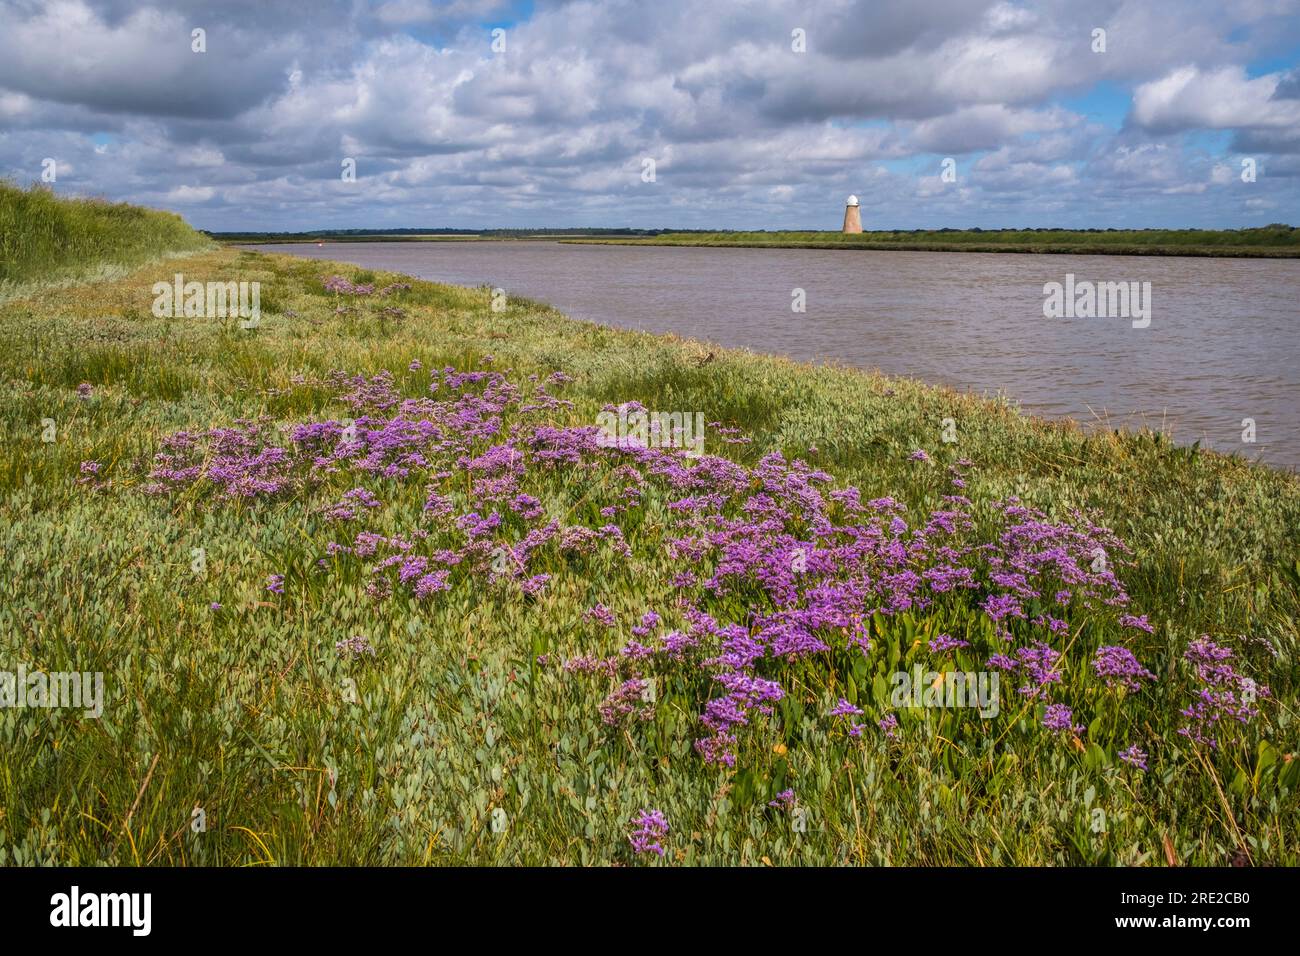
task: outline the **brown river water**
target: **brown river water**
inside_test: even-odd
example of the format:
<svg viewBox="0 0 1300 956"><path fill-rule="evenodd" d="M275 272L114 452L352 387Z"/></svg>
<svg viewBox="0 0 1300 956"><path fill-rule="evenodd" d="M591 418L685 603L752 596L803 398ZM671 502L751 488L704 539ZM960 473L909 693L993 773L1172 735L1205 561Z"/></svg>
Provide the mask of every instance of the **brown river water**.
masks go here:
<svg viewBox="0 0 1300 956"><path fill-rule="evenodd" d="M574 317L618 327L677 335L815 362L832 361L985 394L1005 394L1027 413L1117 427L1162 429L1180 444L1194 443L1292 469L1300 465L1300 260L1235 259L581 245L539 241L290 244L253 246L262 251L336 260L458 285L486 285L555 306ZM1044 317L1045 283L1066 283L1070 273L1075 283L1150 282L1150 317ZM806 312L791 311L796 289L803 289ZM1244 418L1253 420L1255 442L1243 441Z"/></svg>

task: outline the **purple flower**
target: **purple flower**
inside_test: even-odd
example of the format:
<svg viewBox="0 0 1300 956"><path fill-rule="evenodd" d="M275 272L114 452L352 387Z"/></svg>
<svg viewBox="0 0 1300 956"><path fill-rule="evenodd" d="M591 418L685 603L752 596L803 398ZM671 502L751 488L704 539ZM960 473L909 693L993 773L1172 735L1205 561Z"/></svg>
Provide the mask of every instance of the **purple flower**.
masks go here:
<svg viewBox="0 0 1300 956"><path fill-rule="evenodd" d="M510 509L527 520L532 520L542 517L545 512L539 500L531 495L519 494L509 504Z"/></svg>
<svg viewBox="0 0 1300 956"><path fill-rule="evenodd" d="M851 704L845 698L840 698L836 706L829 712L829 716L854 716L861 715L863 710Z"/></svg>
<svg viewBox="0 0 1300 956"><path fill-rule="evenodd" d="M664 814L656 809L641 809L631 822L635 829L628 837L634 853L640 854L651 852L661 856L665 856L665 849L661 842L666 839L670 829Z"/></svg>
<svg viewBox="0 0 1300 956"><path fill-rule="evenodd" d="M969 642L967 641L954 638L946 634L941 633L929 642L928 646L930 651L934 653L938 653L950 650L969 646Z"/></svg>
<svg viewBox="0 0 1300 956"><path fill-rule="evenodd" d="M1046 697L1050 685L1060 683L1063 677L1056 666L1061 654L1039 640L1031 647L1024 647L1017 649L1016 653L1022 673L1028 678L1029 682L1017 689L1019 693L1033 698Z"/></svg>
<svg viewBox="0 0 1300 956"><path fill-rule="evenodd" d="M1155 675L1143 668L1129 649L1119 646L1103 646L1098 648L1093 663L1094 672L1105 681L1107 687L1121 686L1130 691L1140 691L1142 680L1155 680Z"/></svg>
<svg viewBox="0 0 1300 956"><path fill-rule="evenodd" d="M612 676L617 668L617 660L612 658L602 659L589 654L568 659L562 665L563 670L568 673L577 673L588 674L602 671Z"/></svg>
<svg viewBox="0 0 1300 956"><path fill-rule="evenodd" d="M1119 752L1117 755L1121 760L1144 771L1148 770L1147 763L1148 755L1135 744L1124 750Z"/></svg>
<svg viewBox="0 0 1300 956"><path fill-rule="evenodd" d="M1154 628L1148 621L1146 615L1139 616L1127 615L1121 615L1118 620L1120 626L1128 628L1140 629L1148 633L1154 633Z"/></svg>
<svg viewBox="0 0 1300 956"><path fill-rule="evenodd" d="M795 795L793 789L786 789L776 795L775 799L769 801L768 806L779 809L786 810L791 809L795 803Z"/></svg>
<svg viewBox="0 0 1300 956"><path fill-rule="evenodd" d="M520 586L523 594L533 597L540 595L551 578L551 574L544 573L527 578Z"/></svg>
<svg viewBox="0 0 1300 956"><path fill-rule="evenodd" d="M646 612L642 617L639 625L631 627L631 632L637 636L645 636L651 633L661 622L660 616L652 610Z"/></svg>
<svg viewBox="0 0 1300 956"><path fill-rule="evenodd" d="M598 603L584 613L584 617L610 629L616 626L616 618L613 612L602 604Z"/></svg>
<svg viewBox="0 0 1300 956"><path fill-rule="evenodd" d="M374 293L376 287L372 284L354 284L343 276L335 275L324 278L324 284L325 290L341 294L367 296Z"/></svg>
<svg viewBox="0 0 1300 956"><path fill-rule="evenodd" d="M896 732L898 725L897 716L891 713L885 715L878 720L878 725L885 735L888 740L896 740L897 736Z"/></svg>
<svg viewBox="0 0 1300 956"><path fill-rule="evenodd" d="M1231 649L1219 646L1204 635L1190 643L1183 658L1192 663L1200 686L1196 689L1191 705L1179 712L1188 721L1176 732L1194 741L1206 744L1212 749L1218 748L1217 728L1225 720L1245 724L1257 714L1256 699L1271 697L1269 688L1238 672L1232 663L1233 653Z"/></svg>
<svg viewBox="0 0 1300 956"><path fill-rule="evenodd" d="M200 507L266 508L276 498L325 502L309 524L340 537L341 522L357 523L347 539L322 541L309 569L327 588L365 573L364 592L376 601L426 600L453 587L471 602L483 581L507 578L528 596L550 591L544 570L572 569L580 580L618 580L663 549L670 595L648 588L645 601L673 603L627 620L632 632L617 654L604 630L620 630L625 618L599 603L585 612L587 647L554 653L566 682L602 681L600 718L627 719L649 711L637 688L650 667L698 698L694 710L702 728L694 748L704 762L734 768L744 735L763 735L796 665L828 674L846 649L868 655L879 618L959 620L964 609L981 608L1007 645L987 666L1015 675L1023 693L1045 702L1063 678L1065 660L1045 642L1015 649L1026 632L1050 640L1095 618L1146 631L1146 617L1133 616L1117 573L1128 550L1113 533L1080 514L1053 518L1016 500L977 504L951 488L926 512L885 496L870 501L804 461L771 451L752 464L665 447L603 447L599 427L572 425L572 405L547 392L569 380L563 374L510 377L484 363L478 370L436 369L418 397L406 395L412 376L384 370L299 377L294 386L329 385L345 419L293 423L284 438L270 417L168 435L129 487L157 496L184 494ZM1183 730L1195 740L1228 721L1249 720L1258 689L1234 669L1231 653L1196 642L1186 656L1198 679ZM1096 677L1127 688L1152 678L1119 647L1102 649L1093 663ZM890 740L902 735L897 715L866 719L861 709L839 699L832 710L853 737L869 736L873 720ZM582 481L582 504L551 520L542 502L572 480ZM943 633L929 639L930 654L947 654L983 640ZM374 288L331 275L325 285L340 296L373 296ZM725 444L741 433L730 426L708 425ZM98 463L87 463L79 479L98 484ZM267 581L271 593L284 594L285 574ZM610 409L649 415L644 406L627 403ZM115 474L137 467L128 459L114 464ZM910 460L930 464L930 455L918 448ZM375 305L340 302L354 314ZM1096 564L1098 550L1114 559Z"/></svg>
<svg viewBox="0 0 1300 956"><path fill-rule="evenodd" d="M416 582L413 589L414 597L423 601L437 592L451 590L448 581L450 571L443 570L422 575Z"/></svg>
<svg viewBox="0 0 1300 956"><path fill-rule="evenodd" d="M995 622L1001 622L1005 617L1025 618L1025 614L1019 598L1014 594L997 594L988 596L982 606L988 616Z"/></svg>
<svg viewBox="0 0 1300 956"><path fill-rule="evenodd" d="M354 659L367 654L375 656L376 652L364 635L354 635L346 639L336 642L336 652L343 657Z"/></svg>
<svg viewBox="0 0 1300 956"><path fill-rule="evenodd" d="M78 385L76 390L79 398L85 401L93 396L93 386L87 382L83 382Z"/></svg>
<svg viewBox="0 0 1300 956"><path fill-rule="evenodd" d="M606 725L616 726L629 716L639 720L653 720L655 715L654 705L645 700L649 682L639 678L633 678L623 682L620 686L607 696L598 709L602 720Z"/></svg>
<svg viewBox="0 0 1300 956"><path fill-rule="evenodd" d="M1052 704L1047 706L1042 722L1044 727L1059 734L1071 733L1078 734L1084 730L1083 725L1074 725L1072 711L1069 707L1063 704Z"/></svg>

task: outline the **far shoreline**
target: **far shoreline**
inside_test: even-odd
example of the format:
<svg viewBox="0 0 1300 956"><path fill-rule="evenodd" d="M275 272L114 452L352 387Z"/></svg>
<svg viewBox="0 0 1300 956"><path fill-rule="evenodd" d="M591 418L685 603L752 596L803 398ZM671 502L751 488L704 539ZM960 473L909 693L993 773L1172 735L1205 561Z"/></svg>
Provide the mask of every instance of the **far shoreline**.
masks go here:
<svg viewBox="0 0 1300 956"><path fill-rule="evenodd" d="M753 248L876 251L945 252L1039 255L1088 255L1283 259L1300 258L1300 230L1281 223L1264 227L1233 230L1067 230L1059 229L870 231L854 234L826 231L773 232L761 231L689 231L571 228L566 229L402 230L322 230L296 233L208 232L209 237L224 245L256 245L399 242L554 242L566 244L640 246L676 246L692 248Z"/></svg>

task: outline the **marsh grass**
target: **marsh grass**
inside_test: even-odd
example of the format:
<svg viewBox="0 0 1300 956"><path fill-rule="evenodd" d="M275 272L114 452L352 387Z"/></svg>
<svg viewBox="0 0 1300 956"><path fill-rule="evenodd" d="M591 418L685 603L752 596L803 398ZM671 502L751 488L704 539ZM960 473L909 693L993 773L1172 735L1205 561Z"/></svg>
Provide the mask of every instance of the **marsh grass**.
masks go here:
<svg viewBox="0 0 1300 956"><path fill-rule="evenodd" d="M321 274L362 275L346 265L221 250L190 257L186 277L259 282L277 309L250 332L231 321L154 319L149 287L168 273L159 265L93 287L56 289L0 308L0 547L6 566L0 597L1 666L104 672L108 702L99 721L64 711L0 710L0 862L31 864L603 864L632 862L626 826L640 807L661 808L671 824L665 864L1224 864L1241 853L1255 863L1300 863L1296 718L1300 500L1297 478L1236 459L1178 448L1158 434L1099 433L1021 416L1011 405L860 371L809 365L569 320L540 304L518 300L494 314L487 291L418 282L394 298L407 317L386 321L367 303L340 317ZM865 702L875 681L939 629L976 634L984 625L973 607L881 621L870 661L784 667L787 700L747 746L735 772L706 765L691 747L708 681L667 681L654 722L634 733L604 727L596 710L608 688L536 664L538 654L615 653L642 612L671 606L676 563L664 551L667 491L650 491L642 509L621 519L634 557L625 563L600 555L553 566L553 585L536 601L480 583L425 601L372 602L359 569L341 562L315 573L333 531L316 511L355 480L271 502L217 504L190 491L161 499L140 494L140 469L168 434L262 416L295 422L344 414L323 376L391 370L403 395L422 396L429 369L490 367L518 380L561 370L573 377L557 420L590 426L602 405L636 399L651 408L697 409L752 436L752 444L707 447L751 466L769 450L805 459L872 497L894 495L913 513L934 508L947 490L934 469L907 460L913 449L974 460L966 495L979 502L1015 495L1053 515L1094 507L1135 552L1123 579L1157 629L1132 645L1161 683L1124 703L1153 758L1145 775L1117 763L1114 745L1070 747L1044 734L1030 711L1007 710L993 729L948 711L907 721L898 743L847 740L823 715L851 685ZM1189 640L1205 632L1229 646L1274 696L1254 725L1215 753L1200 751L1174 732L1187 690L1177 659ZM534 492L580 523L593 524L610 476L587 469L555 469ZM372 530L393 535L421 521L419 485L378 479ZM766 803L788 786L808 813L806 831ZM581 615L601 601L623 622L613 634L595 634ZM81 461L98 460L113 484L98 493L76 483ZM365 634L377 653L350 663L335 653L336 641ZM957 446L939 444L939 421L959 422ZM58 423L57 441L40 441L42 419ZM1095 641L1100 625L1081 618L1070 623ZM285 575L284 596L266 592L269 575ZM205 549L206 573L192 571L193 548ZM192 832L195 807L206 813L207 832ZM1093 831L1094 808L1105 808L1105 832ZM341 695L345 680L355 681L356 703Z"/></svg>

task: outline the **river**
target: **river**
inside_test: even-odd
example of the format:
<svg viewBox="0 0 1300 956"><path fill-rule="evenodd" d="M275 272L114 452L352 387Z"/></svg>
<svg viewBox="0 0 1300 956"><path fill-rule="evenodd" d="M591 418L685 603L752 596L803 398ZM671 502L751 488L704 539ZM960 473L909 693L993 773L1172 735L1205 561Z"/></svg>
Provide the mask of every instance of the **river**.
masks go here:
<svg viewBox="0 0 1300 956"><path fill-rule="evenodd" d="M490 286L553 305L569 315L617 327L680 335L815 362L833 361L987 394L1005 394L1027 413L1119 427L1162 429L1182 445L1194 442L1287 468L1300 466L1300 263L1288 260L581 245L542 241L263 244L261 251L343 261L447 283ZM1044 317L1045 283L1066 283L1069 274L1075 283L1150 282L1150 317ZM794 311L800 289L806 311Z"/></svg>

